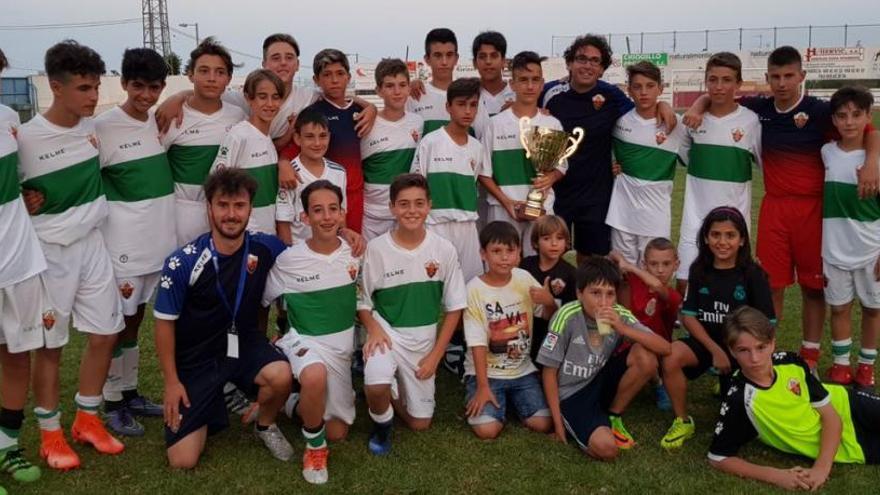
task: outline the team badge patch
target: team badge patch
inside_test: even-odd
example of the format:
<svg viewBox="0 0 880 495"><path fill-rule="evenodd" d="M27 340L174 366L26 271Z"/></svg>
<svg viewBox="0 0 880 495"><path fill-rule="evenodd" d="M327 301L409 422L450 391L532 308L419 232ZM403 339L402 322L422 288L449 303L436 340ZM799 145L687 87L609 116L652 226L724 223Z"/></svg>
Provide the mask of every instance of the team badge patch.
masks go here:
<svg viewBox="0 0 880 495"><path fill-rule="evenodd" d="M286 189L282 188L279 188L278 194L277 196L278 200L282 201L286 201L287 199L287 193Z"/></svg>
<svg viewBox="0 0 880 495"><path fill-rule="evenodd" d="M795 125L799 128L803 128L807 123L809 119L809 115L802 111L795 114L793 118Z"/></svg>
<svg viewBox="0 0 880 495"><path fill-rule="evenodd" d="M664 131L660 130L655 133L655 139L656 143L658 146L663 144L667 139L667 135Z"/></svg>
<svg viewBox="0 0 880 495"><path fill-rule="evenodd" d="M348 274L349 274L352 281L356 280L358 273L358 264L355 262L351 262L347 267Z"/></svg>
<svg viewBox="0 0 880 495"><path fill-rule="evenodd" d="M657 303L656 298L651 298L646 305L645 310L645 314L649 316L653 316L655 314L656 310L656 305Z"/></svg>
<svg viewBox="0 0 880 495"><path fill-rule="evenodd" d="M429 278L433 278L436 274L439 269L440 265L438 261L434 260L427 261L424 266L427 274Z"/></svg>
<svg viewBox="0 0 880 495"><path fill-rule="evenodd" d="M298 357L302 357L308 352L309 348L305 347L301 347L296 353L297 358Z"/></svg>
<svg viewBox="0 0 880 495"><path fill-rule="evenodd" d="M11 126L10 127L10 132L13 138L17 140L18 134L18 127L13 125Z"/></svg>
<svg viewBox="0 0 880 495"><path fill-rule="evenodd" d="M476 164L475 160L471 159L470 162L470 166L473 172L476 168Z"/></svg>
<svg viewBox="0 0 880 495"><path fill-rule="evenodd" d="M548 333L546 336L542 345L542 347L550 351L554 350L558 340L558 335L554 333Z"/></svg>
<svg viewBox="0 0 880 495"><path fill-rule="evenodd" d="M54 310L48 310L42 313L42 322L43 326L46 330L50 330L54 327L56 320L56 315Z"/></svg>
<svg viewBox="0 0 880 495"><path fill-rule="evenodd" d="M563 280L559 278L554 278L556 279L551 280L550 284L551 292L555 295L559 295L566 288L566 284Z"/></svg>
<svg viewBox="0 0 880 495"><path fill-rule="evenodd" d="M802 393L801 388L799 381L794 378L790 378L787 386L788 390L797 396L801 396Z"/></svg>
<svg viewBox="0 0 880 495"><path fill-rule="evenodd" d="M414 142L418 143L419 139L419 134L418 130L414 129L413 129L411 133L411 136Z"/></svg>
<svg viewBox="0 0 880 495"><path fill-rule="evenodd" d="M741 127L737 127L731 130L732 137L735 142L739 142L745 136L745 132Z"/></svg>
<svg viewBox="0 0 880 495"><path fill-rule="evenodd" d="M94 134L89 134L87 139L93 147L97 149L98 147L98 140L96 135Z"/></svg>
<svg viewBox="0 0 880 495"><path fill-rule="evenodd" d="M128 281L124 281L119 287L120 292L123 298L127 300L132 296L135 288L133 284Z"/></svg>
<svg viewBox="0 0 880 495"><path fill-rule="evenodd" d="M737 285L735 288L734 293L733 295L735 300L740 301L744 301L746 297L746 293L744 287L741 285Z"/></svg>
<svg viewBox="0 0 880 495"><path fill-rule="evenodd" d="M605 97L600 94L596 94L592 99L592 103L595 110L598 110L602 108L605 102Z"/></svg>
<svg viewBox="0 0 880 495"><path fill-rule="evenodd" d="M247 270L249 274L253 274L257 268L258 262L258 256L252 254L248 254L247 263Z"/></svg>

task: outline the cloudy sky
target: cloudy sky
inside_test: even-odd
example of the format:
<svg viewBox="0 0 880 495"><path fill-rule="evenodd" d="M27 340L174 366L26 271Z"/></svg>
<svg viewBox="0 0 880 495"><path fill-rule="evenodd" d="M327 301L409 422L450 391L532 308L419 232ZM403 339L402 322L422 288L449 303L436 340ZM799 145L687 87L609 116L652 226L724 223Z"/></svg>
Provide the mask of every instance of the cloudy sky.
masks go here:
<svg viewBox="0 0 880 495"><path fill-rule="evenodd" d="M226 46L242 53L233 56L249 70L258 66L262 38L275 31L292 33L302 45L303 64L307 66L317 49L334 46L365 61L375 61L385 56L404 57L409 44L410 59L421 56L423 36L431 27L446 26L457 32L462 54L469 58L469 44L475 34L486 29L499 30L507 36L510 54L529 48L545 55L555 55L567 42L552 37L588 32L629 33L630 51L637 52L644 41L644 51L672 51L672 35L638 35L642 31L689 31L744 27L862 24L880 22L876 0L836 0L832 2L805 2L801 0L737 0L733 1L679 0L624 2L599 2L587 0L543 0L536 2L493 0L396 1L384 0L358 1L320 0L304 10L302 0L167 0L172 34L172 50L184 56L194 47L194 30L177 24L199 22L199 36L216 35ZM14 68L5 76L32 73L41 68L43 52L51 43L71 37L98 50L108 63L108 69L118 69L123 48L142 45L141 0L36 0L20 1L4 0L0 20L0 44ZM880 45L880 26L849 29L849 44ZM11 29L20 26L124 20L131 19L130 23L87 28ZM770 48L773 30L746 30L742 36L744 48ZM843 29L814 29L813 46L843 46ZM710 35L709 50L737 49L740 34L735 30ZM702 33L680 33L676 40L678 51L698 51L705 45ZM807 28L777 31L778 43L806 45ZM612 37L615 52L627 51L625 35Z"/></svg>

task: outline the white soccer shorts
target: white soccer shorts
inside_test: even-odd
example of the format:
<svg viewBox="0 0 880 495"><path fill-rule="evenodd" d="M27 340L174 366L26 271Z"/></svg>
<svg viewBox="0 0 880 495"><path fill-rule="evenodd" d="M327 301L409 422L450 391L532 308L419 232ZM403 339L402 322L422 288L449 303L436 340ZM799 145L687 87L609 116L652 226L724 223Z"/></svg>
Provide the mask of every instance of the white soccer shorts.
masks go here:
<svg viewBox="0 0 880 495"><path fill-rule="evenodd" d="M874 309L880 309L880 284L874 276L874 261L865 267L854 270L845 270L828 263L823 263L823 270L827 282L824 292L826 301L829 305L836 306L848 304L857 296L862 306Z"/></svg>
<svg viewBox="0 0 880 495"><path fill-rule="evenodd" d="M371 356L365 356L364 385L392 385L396 378L400 396L404 401L408 413L415 418L429 419L433 417L435 405L435 376L425 380L421 380L416 377L419 361L426 356L430 350L416 352L405 348L395 331L389 329L383 325L392 343L391 350L385 349L384 353L378 350Z"/></svg>
<svg viewBox="0 0 880 495"><path fill-rule="evenodd" d="M42 272L29 278L0 290L0 345L6 345L9 353L27 352L44 346L46 335L46 326L53 322L55 315Z"/></svg>
<svg viewBox="0 0 880 495"><path fill-rule="evenodd" d="M655 237L633 234L611 227L611 233L610 237L612 250L622 253L625 260L637 266L639 266L643 258L646 245Z"/></svg>
<svg viewBox="0 0 880 495"><path fill-rule="evenodd" d="M475 277L482 275L484 271L482 260L480 256L480 247L479 238L475 221L468 221L462 222L451 221L442 223L426 225L428 229L450 242L456 248L465 283Z"/></svg>
<svg viewBox="0 0 880 495"><path fill-rule="evenodd" d="M135 315L139 306L148 302L152 297L158 285L161 274L161 272L157 272L149 274L127 277L116 277L116 285L119 291L122 305L123 316L131 316Z"/></svg>
<svg viewBox="0 0 880 495"><path fill-rule="evenodd" d="M194 240L201 235L210 231L210 228L207 215L207 204L203 201L192 201L175 198L176 231L177 235L177 245L182 246Z"/></svg>

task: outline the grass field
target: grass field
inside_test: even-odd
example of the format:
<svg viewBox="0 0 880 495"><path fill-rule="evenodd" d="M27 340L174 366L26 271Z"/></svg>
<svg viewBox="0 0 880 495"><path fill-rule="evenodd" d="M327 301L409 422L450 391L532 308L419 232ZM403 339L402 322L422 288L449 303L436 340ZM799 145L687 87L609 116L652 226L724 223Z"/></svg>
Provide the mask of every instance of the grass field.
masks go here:
<svg viewBox="0 0 880 495"><path fill-rule="evenodd" d="M697 435L678 452L666 453L658 445L672 419L672 414L657 411L647 390L638 397L625 417L627 425L639 444L612 464L590 461L573 446L552 442L549 437L529 432L512 422L496 442L481 442L472 435L463 417L463 388L445 371L438 376L436 421L429 432L415 434L398 427L392 454L385 458L371 457L366 448L369 423L364 404L358 403L358 417L348 441L331 445L330 482L322 488L309 485L300 478L302 443L298 425L283 417L279 423L298 452L291 463L282 463L272 458L250 430L237 424L210 440L200 466L191 472L173 472L166 467L161 420L146 420L147 436L126 441L126 453L115 457L102 456L76 445L84 466L75 472L59 473L46 468L41 482L28 486L17 484L7 477L2 483L13 493L154 494L163 493L340 493L605 493L766 493L774 490L760 483L740 480L714 471L706 463L706 453L720 402L709 392L713 379L705 377L693 383L689 396L692 413L697 423ZM877 493L880 482L880 467L836 466L824 490L828 493ZM65 352L62 375L63 423L68 429L74 413L73 396L83 339L77 336ZM151 318L142 330L141 391L149 396L161 400L162 382L153 351ZM800 340L800 297L797 287L787 293L784 319L779 330L780 348L797 350ZM805 460L781 454L754 442L741 453L750 460L782 467L804 464ZM21 439L29 457L36 460L38 449L38 432L31 411ZM676 178L674 231L677 233L684 178L681 168ZM755 174L754 196L759 199L764 192L759 172ZM828 365L829 342L826 336L823 346L826 356L821 368ZM753 201L753 216L757 216L759 200Z"/></svg>

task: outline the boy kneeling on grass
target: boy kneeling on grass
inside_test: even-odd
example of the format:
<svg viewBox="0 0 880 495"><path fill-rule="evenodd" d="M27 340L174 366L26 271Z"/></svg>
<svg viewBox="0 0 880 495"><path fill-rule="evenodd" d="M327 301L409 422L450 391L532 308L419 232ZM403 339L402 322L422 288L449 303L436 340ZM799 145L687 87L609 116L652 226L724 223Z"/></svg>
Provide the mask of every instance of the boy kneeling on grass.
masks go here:
<svg viewBox="0 0 880 495"><path fill-rule="evenodd" d="M542 373L545 395L551 412L556 439L564 442L568 433L586 454L600 460L613 460L621 449L629 449L636 444L622 422L621 415L638 392L656 374L659 356L667 356L671 350L670 343L643 325L627 310L617 303L617 292L621 283L621 274L613 262L605 258L593 256L585 260L576 271L578 301L563 305L555 314L536 361L544 366ZM621 352L616 352L623 338L635 343Z"/></svg>
<svg viewBox="0 0 880 495"><path fill-rule="evenodd" d="M748 306L741 306L725 319L726 344L741 369L732 377L731 385L723 403L708 456L711 465L724 472L762 481L787 489L817 490L826 482L833 463L880 464L880 397L869 392L852 390L836 384L823 384L811 374L808 366L796 353L775 352L775 331L769 319L760 311ZM798 466L782 469L750 463L736 455L740 447L756 437L764 443L782 451L814 459L812 467L806 468Z"/></svg>

